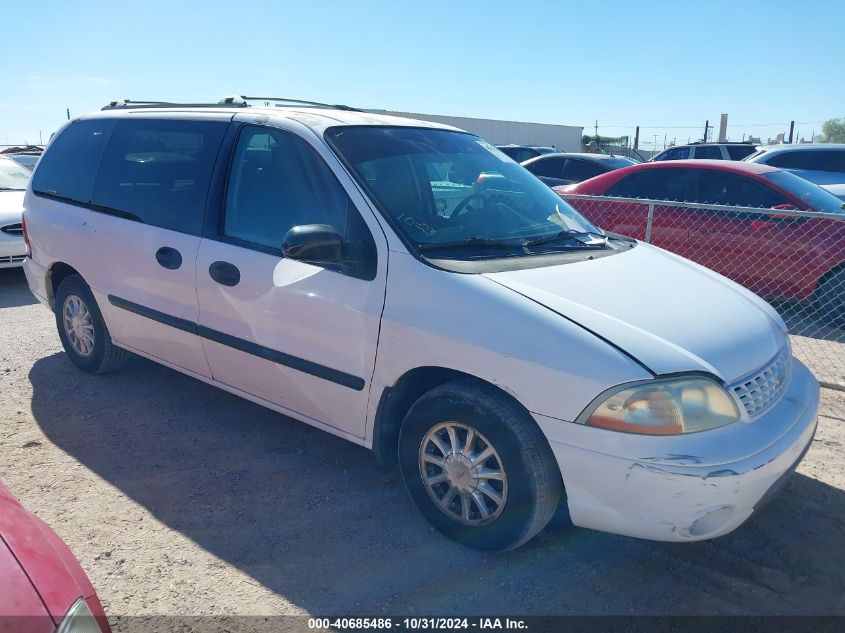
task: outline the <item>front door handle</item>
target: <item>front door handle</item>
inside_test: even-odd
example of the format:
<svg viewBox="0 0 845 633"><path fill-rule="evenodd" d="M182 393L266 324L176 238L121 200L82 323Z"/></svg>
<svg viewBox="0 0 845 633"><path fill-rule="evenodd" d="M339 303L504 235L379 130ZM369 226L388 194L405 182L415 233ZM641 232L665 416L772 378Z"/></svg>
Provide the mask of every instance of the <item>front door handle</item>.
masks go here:
<svg viewBox="0 0 845 633"><path fill-rule="evenodd" d="M172 247L165 246L158 249L155 254L157 262L163 267L172 270L180 268L182 261L182 257L180 252Z"/></svg>
<svg viewBox="0 0 845 633"><path fill-rule="evenodd" d="M240 280L240 271L236 266L228 262L222 261L214 261L209 267L209 274L214 281L226 286L234 286L238 284Z"/></svg>

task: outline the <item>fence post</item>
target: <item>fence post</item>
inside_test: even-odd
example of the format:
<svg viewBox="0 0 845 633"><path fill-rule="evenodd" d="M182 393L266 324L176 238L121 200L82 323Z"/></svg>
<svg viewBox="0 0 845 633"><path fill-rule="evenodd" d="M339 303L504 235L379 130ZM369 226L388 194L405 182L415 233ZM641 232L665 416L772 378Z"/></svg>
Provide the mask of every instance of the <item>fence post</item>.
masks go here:
<svg viewBox="0 0 845 633"><path fill-rule="evenodd" d="M651 237L653 220L654 212L654 204L650 203L648 206L648 210L646 230L645 241L647 243L651 243Z"/></svg>

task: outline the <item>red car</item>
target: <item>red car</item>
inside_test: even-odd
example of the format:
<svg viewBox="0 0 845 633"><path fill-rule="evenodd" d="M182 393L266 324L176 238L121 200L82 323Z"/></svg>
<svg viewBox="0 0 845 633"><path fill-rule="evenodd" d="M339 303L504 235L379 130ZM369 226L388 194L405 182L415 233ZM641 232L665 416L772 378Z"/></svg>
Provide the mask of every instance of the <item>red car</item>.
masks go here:
<svg viewBox="0 0 845 633"><path fill-rule="evenodd" d="M651 230L651 243L708 267L765 297L816 302L826 318L838 325L845 325L845 209L841 200L817 186L789 172L753 163L710 160L687 160L645 163L615 170L576 184L553 188L564 197L575 194L760 208L760 212L702 209L680 205L655 205ZM595 224L607 230L640 239L646 239L648 204L615 200L567 199L569 203ZM842 214L842 221L827 217L798 217L778 213L785 210Z"/></svg>
<svg viewBox="0 0 845 633"><path fill-rule="evenodd" d="M33 514L22 507L9 490L0 483L0 632L19 633L109 633L110 629L96 592L73 554L53 530Z"/></svg>

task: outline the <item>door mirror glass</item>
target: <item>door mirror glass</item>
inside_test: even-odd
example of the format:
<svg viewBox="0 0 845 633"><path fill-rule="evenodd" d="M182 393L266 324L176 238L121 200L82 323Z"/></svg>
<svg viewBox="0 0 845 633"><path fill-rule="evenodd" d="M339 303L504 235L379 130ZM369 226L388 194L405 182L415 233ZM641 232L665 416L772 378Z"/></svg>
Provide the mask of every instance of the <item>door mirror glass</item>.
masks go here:
<svg viewBox="0 0 845 633"><path fill-rule="evenodd" d="M329 225L322 224L297 225L290 229L285 236L282 245L282 250L285 257L291 259L304 262L324 265L337 264L341 262L343 251L343 239L338 230Z"/></svg>

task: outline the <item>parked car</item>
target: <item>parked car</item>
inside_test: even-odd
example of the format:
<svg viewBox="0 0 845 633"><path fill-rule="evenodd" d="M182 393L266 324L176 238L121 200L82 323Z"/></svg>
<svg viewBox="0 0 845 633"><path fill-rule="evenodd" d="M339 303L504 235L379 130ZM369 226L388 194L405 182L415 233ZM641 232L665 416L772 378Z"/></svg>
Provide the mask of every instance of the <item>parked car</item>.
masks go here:
<svg viewBox="0 0 845 633"><path fill-rule="evenodd" d="M559 150L553 147L538 146L520 145L511 144L509 145L502 145L496 146L496 148L517 162L523 162L531 158L547 154L559 152Z"/></svg>
<svg viewBox="0 0 845 633"><path fill-rule="evenodd" d="M820 388L810 373L791 353L784 322L766 302L700 267L644 243L603 233L529 173L474 135L437 124L325 107L252 107L242 98L217 107L118 104L68 123L47 147L26 195L24 225L31 252L24 265L31 290L56 315L59 337L70 360L85 372L117 370L131 351L373 450L383 464L396 464L419 511L441 532L472 547L500 550L519 546L541 530L564 502L575 525L650 539L690 542L726 534L742 524L797 464L814 435Z"/></svg>
<svg viewBox="0 0 845 633"><path fill-rule="evenodd" d="M18 631L30 633L96 633L109 633L110 629L97 594L79 563L57 534L45 523L23 507L6 487L0 484L0 622L6 621L3 631Z"/></svg>
<svg viewBox="0 0 845 633"><path fill-rule="evenodd" d="M536 157L523 162L522 165L550 187L575 183L582 181L612 170L637 164L635 160L629 158L602 154L578 153L555 153Z"/></svg>
<svg viewBox="0 0 845 633"><path fill-rule="evenodd" d="M763 145L756 148L756 152L747 157L746 161L785 169L822 187L845 201L845 144L814 144L784 145Z"/></svg>
<svg viewBox="0 0 845 633"><path fill-rule="evenodd" d="M35 146L25 146L23 147L17 147L9 148L1 152L0 155L10 158L31 171L33 171L42 152L42 148Z"/></svg>
<svg viewBox="0 0 845 633"><path fill-rule="evenodd" d="M26 251L22 230L22 215L25 190L31 175L29 171L8 157L0 156L0 268L19 267L23 265Z"/></svg>
<svg viewBox="0 0 845 633"><path fill-rule="evenodd" d="M767 296L802 301L815 301L829 321L845 325L845 222L827 218L785 217L782 212L792 210L845 214L842 201L815 185L789 172L760 164L744 162L690 160L648 163L612 172L575 185L556 189L560 193L647 199L760 208L760 212L712 210L688 207L658 207L650 233L652 243L705 265L739 283ZM646 214L621 201L608 201L598 205L587 200L571 201L591 222L608 230L643 239L646 233ZM749 265L749 259L756 254L765 253L765 265Z"/></svg>
<svg viewBox="0 0 845 633"><path fill-rule="evenodd" d="M742 160L755 152L755 146L749 142L739 142L709 143L698 142L689 144L670 147L651 158L649 162L655 162L673 160L701 159L720 160Z"/></svg>

